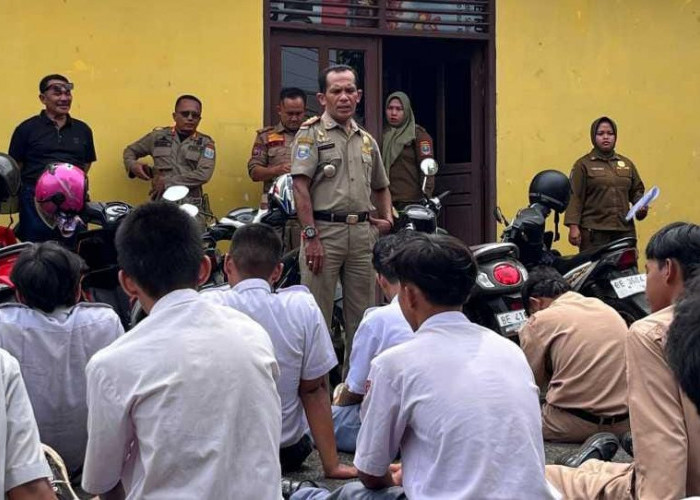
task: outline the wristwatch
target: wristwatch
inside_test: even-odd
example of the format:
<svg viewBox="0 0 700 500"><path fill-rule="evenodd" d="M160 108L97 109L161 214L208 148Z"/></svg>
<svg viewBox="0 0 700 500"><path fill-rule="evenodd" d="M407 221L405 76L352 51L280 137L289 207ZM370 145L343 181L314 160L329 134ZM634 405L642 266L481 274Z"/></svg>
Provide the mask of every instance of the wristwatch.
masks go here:
<svg viewBox="0 0 700 500"><path fill-rule="evenodd" d="M315 238L318 234L318 233L317 229L313 226L308 225L310 226L305 226L302 230L302 237L305 239L311 239Z"/></svg>

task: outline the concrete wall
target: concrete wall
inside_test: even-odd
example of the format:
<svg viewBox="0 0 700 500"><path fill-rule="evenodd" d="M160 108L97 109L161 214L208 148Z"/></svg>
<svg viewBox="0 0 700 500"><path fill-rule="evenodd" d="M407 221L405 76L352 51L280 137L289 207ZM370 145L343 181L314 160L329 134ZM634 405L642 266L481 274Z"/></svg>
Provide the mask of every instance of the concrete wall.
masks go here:
<svg viewBox="0 0 700 500"><path fill-rule="evenodd" d="M575 159L590 150L589 126L597 116L608 115L616 120L619 128L617 150L634 160L647 187L660 186L661 194L646 220L637 225L642 249L652 233L664 224L680 219L698 222L700 211L700 126L700 73L696 70L700 59L700 2L691 0L619 0L604 2L597 0L497 0L497 167L498 201L508 216L527 202L527 187L533 175L543 168L556 168L568 174ZM571 248L560 243L559 247L567 250Z"/></svg>
<svg viewBox="0 0 700 500"><path fill-rule="evenodd" d="M72 115L87 122L94 131L98 160L90 170L91 193L94 200L122 199L131 202L144 201L148 191L147 182L127 179L121 158L123 147L156 127L171 125L174 101L179 94L192 93L204 100L203 117L200 129L214 138L217 145L217 164L214 176L207 188L216 214L221 215L234 206L259 202L260 187L248 179L246 165L255 131L261 124L263 112L263 55L262 2L257 0L212 0L205 2L178 0L4 0L0 5L0 17L5 21L0 32L0 65L3 69L4 115L0 128L0 149L5 151L17 123L42 109L38 97L38 81L48 73L63 73L76 84Z"/></svg>

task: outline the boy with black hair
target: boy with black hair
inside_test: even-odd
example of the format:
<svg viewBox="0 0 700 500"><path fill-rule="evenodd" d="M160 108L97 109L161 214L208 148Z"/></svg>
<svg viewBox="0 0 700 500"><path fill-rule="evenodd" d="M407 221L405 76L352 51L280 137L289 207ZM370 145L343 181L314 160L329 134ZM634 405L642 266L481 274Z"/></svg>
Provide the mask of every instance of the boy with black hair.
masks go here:
<svg viewBox="0 0 700 500"><path fill-rule="evenodd" d="M700 225L678 222L666 226L653 235L646 248L647 296L653 313L630 326L626 341L626 354L629 406L632 438L634 446L634 464L607 463L595 459L597 450L593 447L583 447L575 453L575 463L584 464L577 468L547 466L547 478L566 498L655 499L676 499L700 494L700 416L692 402L682 390L668 363L664 348L674 313L674 304L682 295L686 285L700 267Z"/></svg>
<svg viewBox="0 0 700 500"><path fill-rule="evenodd" d="M366 393L366 385L372 360L383 351L414 338L415 334L402 314L398 301L398 295L400 284L397 275L389 264L392 255L416 234L411 231L402 232L381 237L374 245L372 262L377 275L377 282L389 304L382 307L374 307L367 310L354 336L350 358L350 367L344 384L340 385L333 403L334 430L339 450L351 453L355 452L357 436L360 428L360 405Z"/></svg>
<svg viewBox="0 0 700 500"><path fill-rule="evenodd" d="M399 304L407 321L416 332L416 338L383 352L372 361L368 391L362 406L362 422L354 462L364 487L373 490L402 485L407 498L500 498L541 499L550 497L544 477L544 455L537 388L524 356L516 345L492 331L470 322L461 310L477 278L477 267L467 247L457 239L449 236L419 234L397 250L389 261L400 281ZM292 499L313 498L318 490L301 488ZM403 466L398 470L389 467L400 451Z"/></svg>
<svg viewBox="0 0 700 500"><path fill-rule="evenodd" d="M81 258L53 241L29 246L19 256L13 267L10 277L15 286L17 303L0 304L0 347L6 350L18 360L37 423L41 440L56 450L65 461L70 477L75 479L82 469L87 442L87 411L85 366L95 353L113 342L123 333L121 322L111 307L105 304L79 302L81 294L81 276L84 264Z"/></svg>
<svg viewBox="0 0 700 500"><path fill-rule="evenodd" d="M264 224L250 224L236 230L231 241L231 247L225 258L225 267L232 289L223 291L212 291L201 294L205 298L228 306L248 315L266 330L272 342L280 369L277 386L282 402L282 434L279 454L283 473L298 469L312 450L311 441L305 433L304 412L319 453L326 477L346 479L357 475L355 470L340 463L333 432L327 374L337 363L330 336L321 312L309 290L302 286L295 286L273 292L272 285L282 273L282 242L272 227Z"/></svg>
<svg viewBox="0 0 700 500"><path fill-rule="evenodd" d="M629 430L624 342L627 335L627 325L615 310L596 298L586 297L572 291L567 281L552 267L539 266L532 270L522 289L523 303L530 317L519 333L520 344L532 370L537 384L546 391L546 401L542 407L543 438L548 441L582 442L597 432L607 431L619 435ZM600 441L611 440L616 443L617 439L609 435L596 437Z"/></svg>
<svg viewBox="0 0 700 500"><path fill-rule="evenodd" d="M94 356L86 368L88 384L88 443L82 487L90 493L141 498L278 498L280 489L279 444L281 413L275 382L279 372L270 341L261 326L239 312L204 301L194 289L209 276L210 262L204 255L195 221L173 203L153 202L138 207L122 222L116 236L120 283L129 296L138 298L149 316L127 334Z"/></svg>
<svg viewBox="0 0 700 500"><path fill-rule="evenodd" d="M676 305L673 321L669 329L665 350L669 365L681 387L700 412L700 276L692 279L683 297Z"/></svg>

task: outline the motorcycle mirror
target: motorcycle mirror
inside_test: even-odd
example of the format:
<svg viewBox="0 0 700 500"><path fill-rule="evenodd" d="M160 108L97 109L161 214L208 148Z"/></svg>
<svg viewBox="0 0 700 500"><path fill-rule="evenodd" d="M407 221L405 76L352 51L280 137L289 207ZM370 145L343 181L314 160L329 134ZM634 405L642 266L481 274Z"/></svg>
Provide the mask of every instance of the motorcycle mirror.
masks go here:
<svg viewBox="0 0 700 500"><path fill-rule="evenodd" d="M493 214L496 220L500 223L506 226L510 225L509 224L508 220L506 218L503 214L501 208L498 206L494 209Z"/></svg>
<svg viewBox="0 0 700 500"><path fill-rule="evenodd" d="M179 201L186 197L189 192L189 188L185 186L179 185L168 187L163 193L162 198L168 201L175 202Z"/></svg>
<svg viewBox="0 0 700 500"><path fill-rule="evenodd" d="M438 170L438 164L433 158L427 158L421 161L420 168L422 172L425 176L433 176L437 174Z"/></svg>
<svg viewBox="0 0 700 500"><path fill-rule="evenodd" d="M194 205L187 203L186 203L179 206L181 209L193 218L197 216L199 212L199 208Z"/></svg>

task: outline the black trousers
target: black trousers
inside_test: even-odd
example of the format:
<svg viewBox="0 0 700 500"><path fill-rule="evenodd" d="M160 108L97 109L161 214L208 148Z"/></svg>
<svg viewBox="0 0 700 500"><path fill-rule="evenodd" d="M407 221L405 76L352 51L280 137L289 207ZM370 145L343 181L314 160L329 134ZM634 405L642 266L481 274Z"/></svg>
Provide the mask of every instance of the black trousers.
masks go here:
<svg viewBox="0 0 700 500"><path fill-rule="evenodd" d="M304 434L298 442L292 445L280 449L280 461L283 474L289 472L298 470L307 457L309 456L313 449L309 435Z"/></svg>

